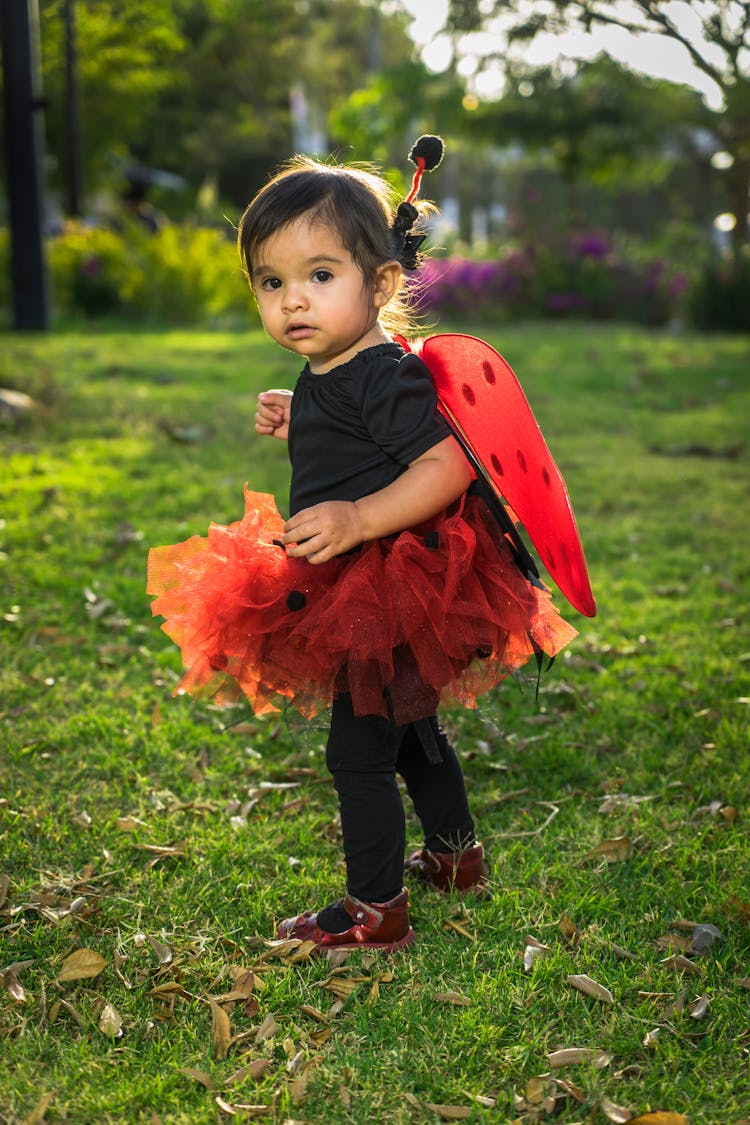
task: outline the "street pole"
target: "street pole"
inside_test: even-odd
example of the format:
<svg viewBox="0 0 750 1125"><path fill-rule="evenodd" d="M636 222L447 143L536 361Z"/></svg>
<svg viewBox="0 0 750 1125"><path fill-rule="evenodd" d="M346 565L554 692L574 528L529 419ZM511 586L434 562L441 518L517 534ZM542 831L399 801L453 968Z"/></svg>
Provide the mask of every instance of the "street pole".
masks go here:
<svg viewBox="0 0 750 1125"><path fill-rule="evenodd" d="M11 241L11 277L13 324L17 330L43 330L49 327L49 293L44 253L42 172L43 158L43 109L38 44L38 0L0 0L0 34L4 71L4 103L9 212Z"/></svg>

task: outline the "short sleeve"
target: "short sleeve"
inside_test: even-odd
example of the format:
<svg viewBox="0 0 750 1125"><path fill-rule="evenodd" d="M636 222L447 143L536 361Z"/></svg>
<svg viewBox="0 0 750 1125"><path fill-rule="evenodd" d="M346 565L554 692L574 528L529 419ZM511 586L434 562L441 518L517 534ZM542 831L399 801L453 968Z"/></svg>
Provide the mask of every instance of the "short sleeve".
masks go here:
<svg viewBox="0 0 750 1125"><path fill-rule="evenodd" d="M437 395L428 369L422 360L412 353L408 353L396 364L387 360L381 372L374 373L362 386L362 420L372 438L383 451L400 464L407 465L451 434L448 424L437 409Z"/></svg>

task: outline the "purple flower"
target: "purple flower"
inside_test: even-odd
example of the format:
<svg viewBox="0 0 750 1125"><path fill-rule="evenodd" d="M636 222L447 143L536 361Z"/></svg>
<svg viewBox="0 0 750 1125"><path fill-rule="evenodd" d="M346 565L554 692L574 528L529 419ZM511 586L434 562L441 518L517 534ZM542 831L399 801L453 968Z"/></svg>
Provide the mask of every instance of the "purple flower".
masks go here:
<svg viewBox="0 0 750 1125"><path fill-rule="evenodd" d="M574 293L551 293L547 295L546 302L547 309L554 314L559 314L582 310L585 305L585 301L582 295Z"/></svg>
<svg viewBox="0 0 750 1125"><path fill-rule="evenodd" d="M582 257L592 258L596 260L601 260L607 257L611 252L612 248L609 242L602 236L594 232L589 232L578 237L573 247L575 252Z"/></svg>

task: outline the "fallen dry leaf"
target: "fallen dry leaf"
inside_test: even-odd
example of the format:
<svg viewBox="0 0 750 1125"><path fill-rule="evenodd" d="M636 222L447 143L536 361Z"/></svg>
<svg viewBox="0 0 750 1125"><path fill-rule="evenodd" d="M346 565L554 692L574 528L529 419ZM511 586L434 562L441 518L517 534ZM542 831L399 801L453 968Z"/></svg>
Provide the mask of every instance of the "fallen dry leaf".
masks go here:
<svg viewBox="0 0 750 1125"><path fill-rule="evenodd" d="M697 1020L703 1019L707 1013L709 1001L706 992L690 1003L690 1017Z"/></svg>
<svg viewBox="0 0 750 1125"><path fill-rule="evenodd" d="M230 1019L224 1009L214 1001L209 999L209 1003L212 1015L212 1041L214 1057L221 1060L227 1056L230 1042L232 1036Z"/></svg>
<svg viewBox="0 0 750 1125"><path fill-rule="evenodd" d="M610 947L618 960L627 960L633 962L638 960L637 956L628 950L614 943L610 943Z"/></svg>
<svg viewBox="0 0 750 1125"><path fill-rule="evenodd" d="M681 994L665 1007L662 1014L662 1018L669 1019L680 1014L684 1011L685 1003L685 997Z"/></svg>
<svg viewBox="0 0 750 1125"><path fill-rule="evenodd" d="M537 960L541 959L550 951L549 947L540 942L532 936L528 935L525 940L525 944L523 960L524 962L524 971L530 972Z"/></svg>
<svg viewBox="0 0 750 1125"><path fill-rule="evenodd" d="M84 1022L83 1018L74 1006L66 1000L59 1000L52 1005L49 1014L49 1021L50 1025L55 1022L60 1011L64 1011L71 1017L78 1027L82 1029L84 1026Z"/></svg>
<svg viewBox="0 0 750 1125"><path fill-rule="evenodd" d="M582 1089L574 1085L569 1079L559 1076L555 1076L555 1084L563 1092L568 1094L576 1101L581 1104L587 1101L588 1096Z"/></svg>
<svg viewBox="0 0 750 1125"><path fill-rule="evenodd" d="M291 1075L296 1075L302 1068L305 1062L305 1056L303 1051L297 1051L287 1062L286 1066L287 1072Z"/></svg>
<svg viewBox="0 0 750 1125"><path fill-rule="evenodd" d="M661 961L661 964L667 967L694 974L700 975L701 970L695 962L680 954L676 954Z"/></svg>
<svg viewBox="0 0 750 1125"><path fill-rule="evenodd" d="M295 1075L289 1084L289 1092L292 1103L296 1105L300 1103L306 1095L313 1064L312 1059Z"/></svg>
<svg viewBox="0 0 750 1125"><path fill-rule="evenodd" d="M609 862L621 862L631 854L632 843L629 837L623 836L602 841L584 856L583 860L596 859L603 859Z"/></svg>
<svg viewBox="0 0 750 1125"><path fill-rule="evenodd" d="M255 1034L255 1042L258 1043L271 1038L280 1030L280 1026L275 1020L272 1014L268 1014L265 1018Z"/></svg>
<svg viewBox="0 0 750 1125"><path fill-rule="evenodd" d="M309 960L316 953L317 947L316 943L310 939L302 942L298 948L289 955L288 959L291 964L295 964L300 962Z"/></svg>
<svg viewBox="0 0 750 1125"><path fill-rule="evenodd" d="M268 960L287 957L299 948L303 943L301 939L293 938L286 938L282 939L268 939L263 941L267 951L260 956L263 961Z"/></svg>
<svg viewBox="0 0 750 1125"><path fill-rule="evenodd" d="M304 1004L300 1008L301 1013L311 1018L316 1021L324 1024L328 1022L328 1017L318 1009L311 1005Z"/></svg>
<svg viewBox="0 0 750 1125"><path fill-rule="evenodd" d="M603 800L597 811L604 814L633 808L644 802L654 800L656 796L650 795L636 796L623 793L606 794Z"/></svg>
<svg viewBox="0 0 750 1125"><path fill-rule="evenodd" d="M466 1107L447 1105L425 1102L425 1107L434 1113L438 1114L442 1120L449 1121L466 1120L472 1115L472 1108Z"/></svg>
<svg viewBox="0 0 750 1125"><path fill-rule="evenodd" d="M216 1096L215 1102L222 1112L231 1116L249 1117L256 1116L265 1116L270 1112L272 1107L266 1104L231 1104L227 1102L219 1096Z"/></svg>
<svg viewBox="0 0 750 1125"><path fill-rule="evenodd" d="M663 935L656 940L655 944L660 948L664 949L670 952L687 952L691 944L691 938L670 933Z"/></svg>
<svg viewBox="0 0 750 1125"><path fill-rule="evenodd" d="M174 956L173 952L169 947L148 935L147 940L160 965L165 966L172 963Z"/></svg>
<svg viewBox="0 0 750 1125"><path fill-rule="evenodd" d="M61 970L57 978L58 983L84 979L90 979L99 975L106 965L105 959L94 951L87 948L80 948L69 955L63 962Z"/></svg>
<svg viewBox="0 0 750 1125"><path fill-rule="evenodd" d="M433 998L436 1002L451 1004L458 1006L470 1006L471 1000L466 996L454 991L451 990L434 994Z"/></svg>
<svg viewBox="0 0 750 1125"><path fill-rule="evenodd" d="M567 914L563 913L559 921L559 928L562 935L567 942L571 943L578 939L578 930L571 918Z"/></svg>
<svg viewBox="0 0 750 1125"><path fill-rule="evenodd" d="M122 1034L122 1018L111 1003L106 1002L103 1007L99 1017L98 1025L99 1029L106 1037L114 1039L119 1038Z"/></svg>
<svg viewBox="0 0 750 1125"><path fill-rule="evenodd" d="M466 1096L482 1107L491 1109L496 1107L498 1099L477 1094L472 1093L469 1091L462 1091Z"/></svg>
<svg viewBox="0 0 750 1125"><path fill-rule="evenodd" d="M665 1111L654 1111L633 1117L628 1119L625 1125L689 1125L689 1118L682 1114Z"/></svg>
<svg viewBox="0 0 750 1125"><path fill-rule="evenodd" d="M476 939L474 935L464 927L466 925L448 918L444 924L445 928L452 929L463 937L471 941L475 941Z"/></svg>
<svg viewBox="0 0 750 1125"><path fill-rule="evenodd" d="M609 1120L617 1125L624 1125L627 1121L631 1120L631 1112L617 1105L605 1097L601 1097L599 1105L601 1110Z"/></svg>
<svg viewBox="0 0 750 1125"><path fill-rule="evenodd" d="M52 1100L53 1092L49 1091L44 1093L35 1107L23 1120L23 1125L39 1125L43 1122L48 1108Z"/></svg>
<svg viewBox="0 0 750 1125"><path fill-rule="evenodd" d="M547 1076L535 1076L527 1081L525 1085L524 1092L525 1097L528 1102L533 1105L541 1105L552 1091L556 1088L556 1084Z"/></svg>
<svg viewBox="0 0 750 1125"><path fill-rule="evenodd" d="M569 1065L591 1062L598 1068L603 1068L611 1062L612 1056L599 1049L573 1047L558 1050L547 1055L549 1065L554 1069Z"/></svg>
<svg viewBox="0 0 750 1125"><path fill-rule="evenodd" d="M148 828L148 824L139 818L132 816L124 816L116 819L116 826L120 831L127 832L131 832L141 828Z"/></svg>
<svg viewBox="0 0 750 1125"><path fill-rule="evenodd" d="M661 1030L657 1027L647 1033L643 1040L643 1046L650 1047L654 1047L658 1039Z"/></svg>
<svg viewBox="0 0 750 1125"><path fill-rule="evenodd" d="M261 1078L272 1061L268 1058L257 1058L250 1063L240 1068L227 1078L225 1082L225 1087L240 1085L248 1077L257 1082Z"/></svg>
<svg viewBox="0 0 750 1125"><path fill-rule="evenodd" d="M380 985L379 980L375 979L372 984L371 988L366 999L366 1003L373 1004L379 999Z"/></svg>
<svg viewBox="0 0 750 1125"><path fill-rule="evenodd" d="M13 962L0 972L0 985L7 991L11 998L16 1003L22 1003L26 1002L27 996L24 988L18 979L18 973L34 964L33 960L26 960L19 962Z"/></svg>
<svg viewBox="0 0 750 1125"><path fill-rule="evenodd" d="M191 1068L180 1068L179 1072L187 1077L192 1079L202 1085L210 1091L216 1090L216 1085L213 1079L210 1075L203 1071Z"/></svg>
<svg viewBox="0 0 750 1125"><path fill-rule="evenodd" d="M614 1003L614 998L611 992L605 987L599 984L585 974L579 975L570 975L566 977L566 982L570 984L578 990L603 1002L610 1004Z"/></svg>

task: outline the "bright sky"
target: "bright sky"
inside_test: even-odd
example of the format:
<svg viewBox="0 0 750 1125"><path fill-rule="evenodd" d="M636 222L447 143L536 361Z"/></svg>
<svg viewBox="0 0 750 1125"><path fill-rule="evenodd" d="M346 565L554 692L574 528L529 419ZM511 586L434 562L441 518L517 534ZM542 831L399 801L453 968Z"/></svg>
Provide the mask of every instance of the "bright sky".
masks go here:
<svg viewBox="0 0 750 1125"><path fill-rule="evenodd" d="M691 85L700 90L712 108L721 107L721 97L717 86L691 63L687 50L659 35L634 36L616 27L602 28L589 35L571 32L561 36L539 35L530 46L514 48L529 64L543 66L564 58L590 58L605 49L616 60L645 74ZM410 33L422 51L424 61L432 70L441 71L449 64L450 44L447 37L439 34L446 17L448 0L400 0L401 4L414 19ZM481 97L497 97L502 89L501 68L496 64L490 64L479 72L476 59L500 47L504 40L501 20L492 24L492 30L463 37L459 70L468 78L475 93ZM674 0L665 6L683 31L700 41L698 15L685 0Z"/></svg>

